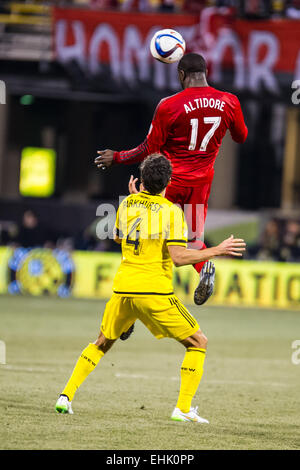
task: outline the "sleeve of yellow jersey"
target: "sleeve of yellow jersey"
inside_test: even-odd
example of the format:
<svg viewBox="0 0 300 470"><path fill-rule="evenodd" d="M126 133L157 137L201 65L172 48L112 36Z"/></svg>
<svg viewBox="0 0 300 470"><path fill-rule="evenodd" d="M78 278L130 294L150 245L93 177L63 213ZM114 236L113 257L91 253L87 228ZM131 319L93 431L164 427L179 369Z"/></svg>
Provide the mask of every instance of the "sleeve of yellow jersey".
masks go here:
<svg viewBox="0 0 300 470"><path fill-rule="evenodd" d="M188 230L183 211L176 205L172 205L170 208L170 217L169 228L166 239L167 246L177 246L177 245L186 247L188 241L187 236L188 238Z"/></svg>

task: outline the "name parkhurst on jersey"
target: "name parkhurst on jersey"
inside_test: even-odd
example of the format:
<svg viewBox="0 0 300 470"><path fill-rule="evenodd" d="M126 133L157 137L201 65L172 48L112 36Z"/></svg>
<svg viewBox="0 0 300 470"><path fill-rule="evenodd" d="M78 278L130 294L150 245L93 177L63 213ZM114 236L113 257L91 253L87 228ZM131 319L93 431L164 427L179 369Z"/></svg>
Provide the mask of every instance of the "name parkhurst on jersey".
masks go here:
<svg viewBox="0 0 300 470"><path fill-rule="evenodd" d="M114 279L113 292L139 293L156 292L163 294L173 292L173 262L168 250L168 246L187 246L188 231L183 212L180 208L160 195L152 195L145 190L137 194L132 194L122 201L117 212L115 227L115 234L121 239L122 261ZM154 206L156 210L152 210Z"/></svg>

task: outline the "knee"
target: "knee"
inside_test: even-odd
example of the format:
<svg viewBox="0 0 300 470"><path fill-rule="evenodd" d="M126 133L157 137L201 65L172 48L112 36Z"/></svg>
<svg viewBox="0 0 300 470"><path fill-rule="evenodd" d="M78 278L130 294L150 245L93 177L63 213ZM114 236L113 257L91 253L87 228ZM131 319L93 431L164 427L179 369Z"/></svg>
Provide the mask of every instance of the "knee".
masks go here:
<svg viewBox="0 0 300 470"><path fill-rule="evenodd" d="M201 332L197 332L195 339L195 342L196 346L193 346L201 349L206 349L207 347L208 340L204 333L200 331Z"/></svg>
<svg viewBox="0 0 300 470"><path fill-rule="evenodd" d="M199 337L199 348L206 349L207 347L208 342L208 338L206 337L204 333L201 332L200 336Z"/></svg>
<svg viewBox="0 0 300 470"><path fill-rule="evenodd" d="M93 343L104 353L106 353L112 346L115 341L116 340L111 340L106 338L102 332L100 332L100 334L96 341Z"/></svg>
<svg viewBox="0 0 300 470"><path fill-rule="evenodd" d="M195 333L195 334L183 341L183 343L186 348L190 348L190 347L202 349L207 349L207 346L208 340L204 333L200 330Z"/></svg>

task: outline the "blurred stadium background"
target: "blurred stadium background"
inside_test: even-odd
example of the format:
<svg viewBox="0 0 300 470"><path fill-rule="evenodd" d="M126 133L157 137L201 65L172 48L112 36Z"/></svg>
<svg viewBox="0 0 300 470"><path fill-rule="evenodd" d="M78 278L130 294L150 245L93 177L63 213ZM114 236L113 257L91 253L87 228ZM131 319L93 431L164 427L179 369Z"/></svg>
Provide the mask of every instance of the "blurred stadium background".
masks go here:
<svg viewBox="0 0 300 470"><path fill-rule="evenodd" d="M109 289L104 292L99 282L113 276L114 259L105 253L118 250L111 240L99 240L96 234L96 209L103 201L117 205L119 195L127 195L127 182L131 173L137 174L137 168L128 166L101 173L93 165L96 150L106 148L122 149L133 148L145 138L156 105L161 98L179 90L175 64L166 67L149 57L149 40L155 30L171 26L181 31L187 41L187 50L202 52L209 63L209 84L238 94L249 130L249 137L243 146L236 146L230 138L225 140L216 163L216 175L210 198L205 237L208 244L216 243L232 231L248 241L247 259L262 261L300 263L300 198L299 111L296 79L300 79L299 27L300 14L299 1L258 1L110 0L86 2L1 2L0 27L0 48L2 96L0 131L1 136L0 151L0 292L20 293L50 292L58 295L109 296ZM251 292L246 304L263 303L269 289L269 299L264 303L285 306L300 304L300 272L297 264L290 265L285 277L280 266L259 263L259 276L255 278L256 265L244 264L245 273L241 280ZM42 265L30 263L30 257L51 256L50 252L29 253L32 247L62 250L55 273L50 272L47 281ZM240 294L236 279L240 273L239 265L230 264L233 286L228 303ZM77 282L85 270L92 270L94 291ZM91 265L88 255L71 254L75 251L96 251ZM26 274L20 272L27 256ZM45 284L39 282L39 274L43 273ZM185 281L185 290L192 290Z"/></svg>
<svg viewBox="0 0 300 470"><path fill-rule="evenodd" d="M0 286L3 326L0 330L0 339L13 342L15 325L7 318L21 309L16 300L22 296L30 314L34 314L33 300L38 295L41 308L47 308L46 298L52 295L55 308L72 315L74 298L106 300L110 295L112 280L120 259L119 248L109 239L99 241L95 228L102 217L95 212L101 203L118 204L119 195L126 195L130 174L138 175L137 167L123 166L104 172L97 171L93 162L98 149L112 148L118 150L132 148L144 140L156 105L161 98L179 91L175 65L165 65L154 61L149 54L149 42L154 31L166 27L177 29L186 38L187 50L202 53L209 64L209 85L238 94L249 131L246 143L240 146L225 138L215 166L216 174L210 198L205 238L208 245L217 243L231 233L244 237L249 246L243 261L222 260L217 262L216 292L207 305L274 309L274 318L279 319L277 312L300 309L300 92L300 2L296 0L134 0L0 1ZM195 280L193 268L179 268L174 273L175 289L184 302L191 304ZM288 316L289 329L285 339L290 342L297 333L298 316ZM82 348L80 340L74 347L74 355ZM253 310L244 310L250 320ZM66 341L70 332L64 323ZM271 309L267 317L272 324ZM88 309L96 308L93 300Z"/></svg>

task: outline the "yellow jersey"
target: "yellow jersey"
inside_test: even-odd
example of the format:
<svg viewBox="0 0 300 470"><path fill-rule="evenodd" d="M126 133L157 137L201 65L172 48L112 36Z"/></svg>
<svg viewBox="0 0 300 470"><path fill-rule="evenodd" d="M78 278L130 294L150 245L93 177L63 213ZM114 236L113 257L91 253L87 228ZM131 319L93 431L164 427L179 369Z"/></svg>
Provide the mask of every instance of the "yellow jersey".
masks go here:
<svg viewBox="0 0 300 470"><path fill-rule="evenodd" d="M167 247L171 245L187 246L187 227L183 212L180 208L160 195L152 195L145 190L137 194L132 194L123 200L118 209L115 226L116 235L121 239L122 255L122 260L114 280L113 291L124 296L147 295L169 295L173 293L172 277L173 271L173 263Z"/></svg>

